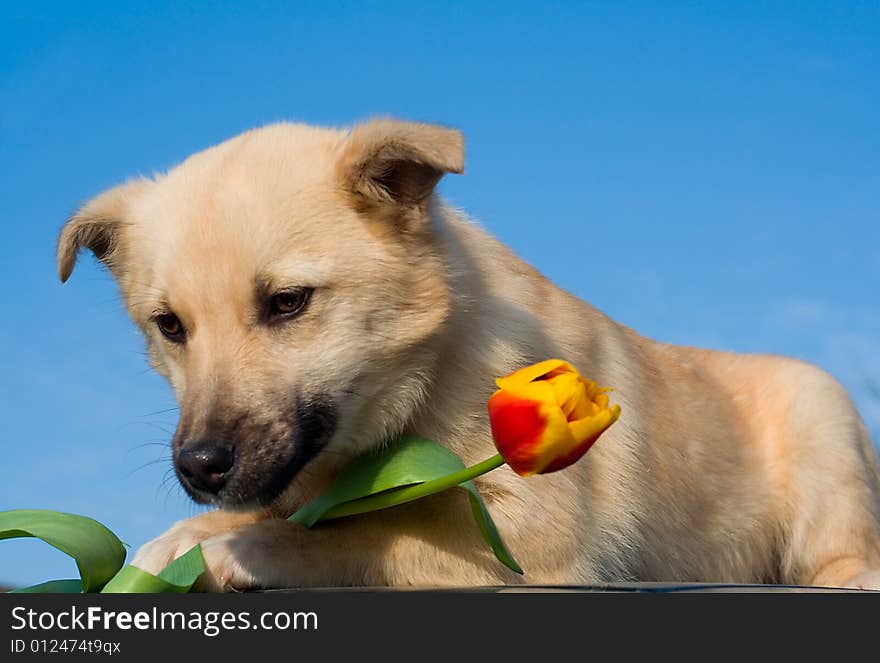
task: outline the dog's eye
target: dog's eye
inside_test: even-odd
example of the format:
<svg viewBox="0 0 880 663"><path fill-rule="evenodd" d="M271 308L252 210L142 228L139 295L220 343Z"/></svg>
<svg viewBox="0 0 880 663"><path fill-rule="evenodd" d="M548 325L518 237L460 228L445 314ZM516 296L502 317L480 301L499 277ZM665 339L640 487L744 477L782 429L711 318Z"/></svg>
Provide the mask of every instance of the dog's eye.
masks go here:
<svg viewBox="0 0 880 663"><path fill-rule="evenodd" d="M311 292L311 288L296 288L277 293L270 298L269 305L269 315L273 318L294 316L302 311L308 302Z"/></svg>
<svg viewBox="0 0 880 663"><path fill-rule="evenodd" d="M182 342L184 335L184 329L182 324L178 317L172 313L167 313L156 316L155 320L158 328L167 339L176 342Z"/></svg>

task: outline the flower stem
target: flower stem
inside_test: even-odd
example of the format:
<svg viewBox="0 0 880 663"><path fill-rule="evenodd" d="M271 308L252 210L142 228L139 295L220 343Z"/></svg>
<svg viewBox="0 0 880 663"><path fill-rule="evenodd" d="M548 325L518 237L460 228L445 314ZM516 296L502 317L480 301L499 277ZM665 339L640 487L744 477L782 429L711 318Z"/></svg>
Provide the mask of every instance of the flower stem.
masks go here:
<svg viewBox="0 0 880 663"><path fill-rule="evenodd" d="M401 504L454 487L497 468L505 463L502 455L498 454L479 463L450 474L426 482L406 486L338 505L330 509L321 516L320 521L329 520L387 508Z"/></svg>

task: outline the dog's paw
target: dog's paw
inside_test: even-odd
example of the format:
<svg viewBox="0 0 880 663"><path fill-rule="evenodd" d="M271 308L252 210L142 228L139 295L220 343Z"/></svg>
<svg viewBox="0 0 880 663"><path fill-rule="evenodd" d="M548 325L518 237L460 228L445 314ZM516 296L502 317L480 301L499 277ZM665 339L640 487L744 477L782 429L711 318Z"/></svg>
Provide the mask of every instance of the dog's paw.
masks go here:
<svg viewBox="0 0 880 663"><path fill-rule="evenodd" d="M194 546L208 539L234 530L239 527L253 522L258 519L257 515L247 513L212 511L189 519L178 522L162 535L147 543L139 549L131 564L155 575L172 561L190 550Z"/></svg>
<svg viewBox="0 0 880 663"><path fill-rule="evenodd" d="M203 541L202 550L207 570L196 583L196 589L202 591L242 591L252 589L286 588L299 585L302 580L300 576L301 566L298 562L299 543L298 536L303 529L299 526L281 519L272 519L253 524Z"/></svg>
<svg viewBox="0 0 880 663"><path fill-rule="evenodd" d="M880 591L880 570L875 569L862 572L846 581L843 587L858 589Z"/></svg>
<svg viewBox="0 0 880 663"><path fill-rule="evenodd" d="M258 588L263 586L255 573L248 569L254 565L248 561L250 546L246 532L231 532L208 539L202 543L202 551L205 562L206 570L196 583L195 589L199 591L218 592L241 591Z"/></svg>
<svg viewBox="0 0 880 663"><path fill-rule="evenodd" d="M172 561L206 539L212 536L213 533L191 527L185 521L176 525L162 535L150 541L140 548L130 564L150 573L156 574L163 569Z"/></svg>

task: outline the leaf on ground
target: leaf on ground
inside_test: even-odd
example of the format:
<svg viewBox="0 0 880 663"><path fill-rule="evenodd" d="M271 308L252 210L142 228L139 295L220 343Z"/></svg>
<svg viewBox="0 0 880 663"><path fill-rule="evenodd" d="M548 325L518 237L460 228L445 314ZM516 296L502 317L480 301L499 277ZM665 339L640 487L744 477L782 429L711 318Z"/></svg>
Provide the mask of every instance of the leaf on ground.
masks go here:
<svg viewBox="0 0 880 663"><path fill-rule="evenodd" d="M7 593L82 593L83 588L81 579L60 579L58 580L52 580L27 587L19 588L11 590Z"/></svg>
<svg viewBox="0 0 880 663"><path fill-rule="evenodd" d="M187 593L205 570L205 566L200 545L196 545L183 555L174 560L161 571L158 575L154 575L132 565L128 565L121 569L107 584L103 589L101 593Z"/></svg>
<svg viewBox="0 0 880 663"><path fill-rule="evenodd" d="M126 553L123 544L110 530L100 523L87 517L47 510L23 510L0 511L0 540L23 537L32 537L40 539L74 558L81 576L81 591L98 592L117 572L123 565Z"/></svg>

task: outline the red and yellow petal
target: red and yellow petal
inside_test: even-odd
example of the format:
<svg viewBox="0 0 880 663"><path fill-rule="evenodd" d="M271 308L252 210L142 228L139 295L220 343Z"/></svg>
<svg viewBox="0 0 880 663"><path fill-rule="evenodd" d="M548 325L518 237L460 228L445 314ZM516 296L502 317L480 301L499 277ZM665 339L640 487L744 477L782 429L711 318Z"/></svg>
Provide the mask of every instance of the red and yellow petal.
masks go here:
<svg viewBox="0 0 880 663"><path fill-rule="evenodd" d="M557 405L562 409L568 420L578 419L586 416L592 412L591 403L587 396L587 387L581 377L575 373L562 373L545 381L553 388Z"/></svg>
<svg viewBox="0 0 880 663"><path fill-rule="evenodd" d="M554 372L566 372L577 373L573 366L565 361L557 359L550 359L522 368L507 376L495 379L497 387L501 390L511 390L534 382Z"/></svg>
<svg viewBox="0 0 880 663"><path fill-rule="evenodd" d="M535 451L542 438L546 425L540 402L518 398L505 391L498 390L490 399L488 405L491 428L497 449L510 467L519 474L524 476L535 472Z"/></svg>
<svg viewBox="0 0 880 663"><path fill-rule="evenodd" d="M577 446L577 442L572 433L565 415L561 409L555 404L542 404L541 413L545 422L545 428L539 440L532 449L533 457L531 464L531 471L527 474L541 474L547 472L547 467L551 465L558 456L568 454Z"/></svg>
<svg viewBox="0 0 880 663"><path fill-rule="evenodd" d="M568 423L573 437L577 441L576 445L568 452L557 456L543 469L543 473L547 473L557 471L569 466L585 455L606 429L618 419L621 410L617 404L610 409L602 410L598 414L576 421Z"/></svg>

